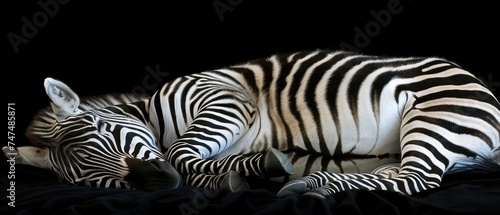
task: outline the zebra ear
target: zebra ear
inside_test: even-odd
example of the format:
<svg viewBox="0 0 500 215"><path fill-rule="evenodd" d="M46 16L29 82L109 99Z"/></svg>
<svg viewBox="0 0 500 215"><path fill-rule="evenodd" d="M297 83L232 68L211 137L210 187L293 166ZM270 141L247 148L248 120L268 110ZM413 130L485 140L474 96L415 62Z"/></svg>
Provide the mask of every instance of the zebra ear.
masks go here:
<svg viewBox="0 0 500 215"><path fill-rule="evenodd" d="M56 116L58 121L63 120L70 116L75 115L82 111L78 108L80 101L78 95L71 90L67 85L60 81L50 78L46 78L44 82L44 86L47 94L52 101L51 105L54 112Z"/></svg>

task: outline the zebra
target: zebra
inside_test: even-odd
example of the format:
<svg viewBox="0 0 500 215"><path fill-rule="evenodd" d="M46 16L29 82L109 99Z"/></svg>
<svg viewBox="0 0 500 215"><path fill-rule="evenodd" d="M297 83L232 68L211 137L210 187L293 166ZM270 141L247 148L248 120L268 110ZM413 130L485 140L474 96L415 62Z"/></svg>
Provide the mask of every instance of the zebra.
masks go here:
<svg viewBox="0 0 500 215"><path fill-rule="evenodd" d="M439 187L445 174L469 171L500 171L500 104L491 91L478 79L455 63L440 57L393 57L368 55L346 51L314 50L280 54L222 68L183 76L166 83L152 97L141 100L138 105L127 104L120 112L146 123L160 148L143 161L162 151L165 162L158 156L153 157L171 165L182 175L185 184L217 188L231 180L229 187L244 187L244 176L254 175L272 178L285 183L276 196L282 197L293 193L321 197L350 189L393 191L408 195ZM77 97L67 86L61 83L58 95L65 113L79 111ZM50 135L52 130L43 130L44 124L27 135ZM48 166L53 165L54 159L44 159Z"/></svg>

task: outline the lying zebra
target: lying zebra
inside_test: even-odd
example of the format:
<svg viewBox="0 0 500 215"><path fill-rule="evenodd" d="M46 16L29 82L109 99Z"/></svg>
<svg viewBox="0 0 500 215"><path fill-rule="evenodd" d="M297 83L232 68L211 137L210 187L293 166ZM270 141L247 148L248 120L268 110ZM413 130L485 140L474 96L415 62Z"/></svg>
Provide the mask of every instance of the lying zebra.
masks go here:
<svg viewBox="0 0 500 215"><path fill-rule="evenodd" d="M53 170L63 180L73 184L101 187L139 188L149 190L187 185L234 191L248 189L242 176L274 177L287 182L277 196L283 196L293 192L321 197L347 189L384 190L412 194L440 186L443 175L448 173L479 170L488 171L500 170L500 105L492 93L476 78L453 63L440 58L393 58L362 55L348 52L319 50L276 55L221 69L202 72L178 78L167 83L151 97L120 94L82 99L63 83L49 78L45 80L45 89L52 102L50 107L41 110L27 130L27 135L33 142L44 147L18 147L17 161Z"/></svg>

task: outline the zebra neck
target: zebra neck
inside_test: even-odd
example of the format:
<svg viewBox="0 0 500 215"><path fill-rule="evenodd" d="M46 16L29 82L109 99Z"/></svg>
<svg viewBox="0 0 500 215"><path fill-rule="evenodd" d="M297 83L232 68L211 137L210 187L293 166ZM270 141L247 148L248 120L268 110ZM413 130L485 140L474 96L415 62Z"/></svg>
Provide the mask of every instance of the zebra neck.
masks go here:
<svg viewBox="0 0 500 215"><path fill-rule="evenodd" d="M146 100L138 101L132 103L120 105L117 105L116 108L119 108L123 114L140 121L144 123L146 125L151 128L150 126L149 111L149 99ZM110 108L115 108L113 107L107 107Z"/></svg>

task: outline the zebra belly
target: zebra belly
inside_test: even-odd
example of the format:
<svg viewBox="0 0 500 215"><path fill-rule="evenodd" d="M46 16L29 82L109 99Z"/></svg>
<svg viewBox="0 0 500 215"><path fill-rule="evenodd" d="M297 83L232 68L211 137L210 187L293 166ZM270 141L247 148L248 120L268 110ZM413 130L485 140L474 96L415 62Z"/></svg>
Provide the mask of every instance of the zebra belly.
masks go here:
<svg viewBox="0 0 500 215"><path fill-rule="evenodd" d="M214 159L219 159L231 154L250 154L264 151L271 147L290 154L296 157L298 155L313 155L322 159L329 159L333 162L326 167L322 167L336 172L345 170L348 172L371 171L371 167L364 165L367 168L353 167L348 166L352 164L351 159L358 160L353 163L359 163L363 160L381 157L386 158L390 155L393 159L396 154L400 154L399 130L401 121L397 109L389 110L379 121L385 126L379 126L374 120L370 123L365 120L359 123L363 126L353 124L351 128L347 127L347 119L340 120L343 125L340 130L343 133L338 133L340 127L331 121L323 124L321 131L317 129L317 123L310 119L302 121L303 127L306 131L301 131L298 121L279 121L273 120L268 111L261 111L248 131L227 149L211 158ZM340 163L347 165L343 167L333 167ZM390 162L394 162L394 160L383 162L380 165ZM370 164L377 163L373 161L365 161ZM287 132L285 128L292 130Z"/></svg>
<svg viewBox="0 0 500 215"><path fill-rule="evenodd" d="M256 149L271 147L277 148L282 151L296 151L330 157L342 157L350 155L372 155L377 156L388 153L393 154L400 153L400 141L401 113L407 98L406 94L401 94L396 102L393 91L389 89L382 93L380 107L377 115L372 110L372 104L368 102L359 102L358 109L364 111L359 111L354 115L347 106L339 101L337 105L345 107L337 107L337 116L331 115L329 110L324 107L319 106L315 112L321 113L319 117L312 117L306 110L317 107L298 107L300 111L300 117L269 111L274 109L266 106L261 107L259 114L260 122L254 124L261 126L256 135L254 143Z"/></svg>
<svg viewBox="0 0 500 215"><path fill-rule="evenodd" d="M342 143L336 142L326 143L333 147L328 148L339 147L340 152L330 151L326 154L316 150L312 151L302 148L298 148L283 150L291 161L295 170L295 174L289 177L289 179L295 179L299 177L311 174L317 171L325 171L337 173L369 173L378 167L389 163L400 162L400 155L401 153L399 137L399 125L387 134L381 134L365 135L358 138L354 133L352 138L343 138ZM353 141L348 144L344 144L348 140ZM302 145L299 141L296 145ZM319 144L317 142L312 144Z"/></svg>

